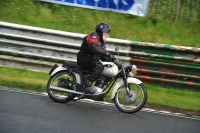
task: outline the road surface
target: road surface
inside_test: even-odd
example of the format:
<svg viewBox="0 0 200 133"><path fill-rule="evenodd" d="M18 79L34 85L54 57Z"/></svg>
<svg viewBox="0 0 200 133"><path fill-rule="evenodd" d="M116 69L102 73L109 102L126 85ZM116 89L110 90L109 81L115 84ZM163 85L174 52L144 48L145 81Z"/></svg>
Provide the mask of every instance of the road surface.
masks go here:
<svg viewBox="0 0 200 133"><path fill-rule="evenodd" d="M200 120L196 119L167 115L162 114L143 111L133 114L129 114L121 113L116 107L80 101L72 102L65 104L56 103L51 100L48 96L42 95L30 94L12 91L4 90L0 89L0 133L200 133Z"/></svg>

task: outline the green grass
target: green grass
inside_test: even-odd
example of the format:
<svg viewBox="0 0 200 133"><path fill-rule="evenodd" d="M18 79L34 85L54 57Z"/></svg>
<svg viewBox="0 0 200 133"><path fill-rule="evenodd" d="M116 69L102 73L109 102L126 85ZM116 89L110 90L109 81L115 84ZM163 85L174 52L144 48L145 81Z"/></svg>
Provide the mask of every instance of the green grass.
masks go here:
<svg viewBox="0 0 200 133"><path fill-rule="evenodd" d="M24 69L17 69L4 67L0 67L1 76L0 79L0 84L3 86L15 87L19 87L23 89L30 89L38 91L45 91L46 85L46 83L49 77L47 73L35 72Z"/></svg>
<svg viewBox="0 0 200 133"><path fill-rule="evenodd" d="M94 10L67 6L54 4L50 4L42 2L35 0L1 0L0 5L0 21L10 22L15 23L46 28L65 31L78 33L87 34L93 31L95 26L99 22L104 22L108 23L111 27L111 38L128 39L134 41L147 42L187 46L200 47L200 28L199 21L195 21L190 23L183 21L176 23L171 21L167 21L163 18L158 16L157 14L152 14L150 9L149 14L145 17L139 17L127 14L116 13L114 12ZM159 16L163 16L160 12Z"/></svg>
<svg viewBox="0 0 200 133"><path fill-rule="evenodd" d="M151 85L146 84L146 89L147 87L149 97L148 101L149 103L153 103L170 106L175 107L177 107L185 109L200 110L200 102L199 104L200 98L200 93L199 91L185 90L179 90L171 88L163 88L159 86Z"/></svg>
<svg viewBox="0 0 200 133"><path fill-rule="evenodd" d="M148 97L147 104L152 104L168 106L175 107L181 109L193 110L200 111L200 92L196 91L186 90L179 90L168 88L170 89L165 89L161 87L153 85L145 84L144 84L147 89L148 93ZM24 69L6 67L4 66L0 66L0 74L1 72L0 81L0 85L3 86L25 89L33 90L41 92L46 92L46 85L49 78L49 76L47 73L41 72L32 71ZM110 98L111 92L106 96L105 100L110 102Z"/></svg>

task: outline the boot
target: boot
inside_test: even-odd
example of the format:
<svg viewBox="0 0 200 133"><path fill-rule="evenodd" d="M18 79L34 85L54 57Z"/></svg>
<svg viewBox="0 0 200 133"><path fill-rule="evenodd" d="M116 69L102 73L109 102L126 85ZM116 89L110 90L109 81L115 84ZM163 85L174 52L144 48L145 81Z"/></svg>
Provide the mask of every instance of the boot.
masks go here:
<svg viewBox="0 0 200 133"><path fill-rule="evenodd" d="M92 94L96 92L96 91L95 87L92 87L93 80L92 82L92 80L88 78L88 75L84 75L84 86L85 84L84 90L87 94L88 93Z"/></svg>
<svg viewBox="0 0 200 133"><path fill-rule="evenodd" d="M88 75L84 75L84 85L88 87L91 87L92 85L92 81L91 81L88 79Z"/></svg>

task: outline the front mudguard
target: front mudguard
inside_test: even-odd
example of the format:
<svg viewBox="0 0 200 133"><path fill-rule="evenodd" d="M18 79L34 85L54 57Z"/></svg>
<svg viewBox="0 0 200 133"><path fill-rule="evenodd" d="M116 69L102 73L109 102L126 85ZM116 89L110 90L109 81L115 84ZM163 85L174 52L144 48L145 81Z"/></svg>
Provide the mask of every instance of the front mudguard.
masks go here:
<svg viewBox="0 0 200 133"><path fill-rule="evenodd" d="M122 78L119 78L116 82L115 86L114 86L112 91L111 100L113 100L117 91L118 91L118 88L124 84L124 82ZM139 79L131 77L128 77L127 80L128 84L129 83L141 84L143 82L139 80Z"/></svg>

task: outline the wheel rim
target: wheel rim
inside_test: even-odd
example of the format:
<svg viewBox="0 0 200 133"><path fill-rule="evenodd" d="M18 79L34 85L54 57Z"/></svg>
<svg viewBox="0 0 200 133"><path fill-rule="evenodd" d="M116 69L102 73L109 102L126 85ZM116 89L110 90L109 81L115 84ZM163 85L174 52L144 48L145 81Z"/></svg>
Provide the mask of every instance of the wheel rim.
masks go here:
<svg viewBox="0 0 200 133"><path fill-rule="evenodd" d="M75 90L77 84L75 76L72 74L70 77L68 72L63 72L58 74L51 80L50 85L51 86L57 86L63 88L72 89L70 90ZM50 90L49 93L50 91L51 95L57 99L63 100L73 96L74 95L66 92L61 92Z"/></svg>
<svg viewBox="0 0 200 133"><path fill-rule="evenodd" d="M130 89L129 94L130 92L130 97L128 94L126 90L126 87L124 85L120 87L116 95L116 101L122 110L128 110L132 111L136 109L138 109L139 106L143 103L144 97L144 92L141 86L138 85L133 83L129 83Z"/></svg>
<svg viewBox="0 0 200 133"><path fill-rule="evenodd" d="M125 92L124 94L124 98L125 102L129 104L134 103L137 99L137 93L135 91L131 90L129 92Z"/></svg>

